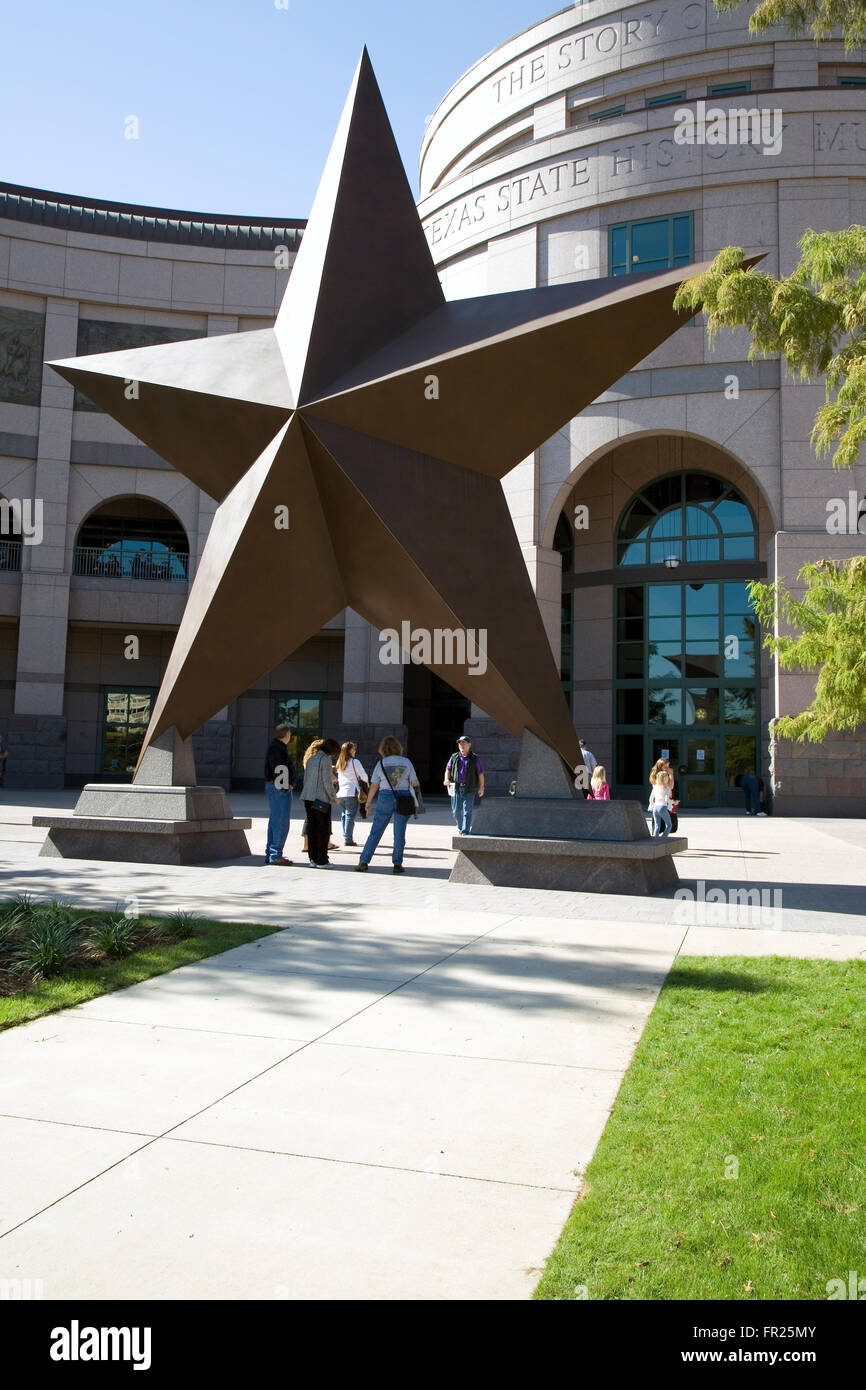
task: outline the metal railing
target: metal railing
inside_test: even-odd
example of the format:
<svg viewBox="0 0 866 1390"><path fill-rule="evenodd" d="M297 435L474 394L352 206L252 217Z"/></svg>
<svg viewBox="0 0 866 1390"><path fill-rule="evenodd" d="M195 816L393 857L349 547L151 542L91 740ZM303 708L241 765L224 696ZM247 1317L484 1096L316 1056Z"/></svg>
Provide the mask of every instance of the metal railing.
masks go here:
<svg viewBox="0 0 866 1390"><path fill-rule="evenodd" d="M118 551L104 548L76 546L74 550L73 575L100 578L119 578L161 582L189 582L189 555L176 552L151 553L143 548L137 551L131 549Z"/></svg>
<svg viewBox="0 0 866 1390"><path fill-rule="evenodd" d="M22 542L18 540L7 540L0 537L0 571L19 571L21 567Z"/></svg>

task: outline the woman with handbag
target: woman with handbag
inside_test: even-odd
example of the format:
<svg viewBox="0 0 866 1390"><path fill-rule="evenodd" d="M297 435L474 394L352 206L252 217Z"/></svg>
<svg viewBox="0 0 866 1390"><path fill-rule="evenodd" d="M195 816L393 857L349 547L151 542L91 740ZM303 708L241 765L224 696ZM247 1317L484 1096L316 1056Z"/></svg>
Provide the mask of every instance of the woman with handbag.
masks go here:
<svg viewBox="0 0 866 1390"><path fill-rule="evenodd" d="M365 805L369 790L369 779L363 766L356 756L356 745L352 742L346 742L342 745L336 764L338 783L337 797L342 813L342 827L345 845L350 848L356 844L353 838L354 825L360 806L362 818L366 815Z"/></svg>
<svg viewBox="0 0 866 1390"><path fill-rule="evenodd" d="M379 747L379 759L371 777L367 808L373 808L373 821L356 870L366 872L385 829L393 817L394 823L394 840L392 856L393 873L402 875L407 819L417 811L416 789L420 786L413 764L403 755L402 745L396 737L388 736L383 739Z"/></svg>
<svg viewBox="0 0 866 1390"><path fill-rule="evenodd" d="M317 868L329 865L328 852L331 822L331 807L336 801L333 771L333 757L340 752L340 745L332 739L325 739L306 764L302 795L307 815L308 852L311 864Z"/></svg>

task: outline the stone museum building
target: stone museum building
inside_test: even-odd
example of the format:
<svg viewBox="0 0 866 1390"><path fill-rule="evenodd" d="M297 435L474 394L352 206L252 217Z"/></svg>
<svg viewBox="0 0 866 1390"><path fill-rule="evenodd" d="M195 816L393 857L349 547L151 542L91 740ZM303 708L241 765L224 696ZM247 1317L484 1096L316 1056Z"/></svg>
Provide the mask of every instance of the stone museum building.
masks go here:
<svg viewBox="0 0 866 1390"><path fill-rule="evenodd" d="M777 360L749 362L747 333L720 334L712 351L696 318L504 479L506 494L577 728L607 770L615 795L644 797L653 760L672 758L684 807L741 806L736 778L756 766L777 814L866 815L866 741L862 730L812 745L769 744L768 721L808 703L814 677L780 671L762 648L746 595L749 580L780 577L793 586L804 562L861 554L866 465L840 473L813 454L809 432L824 389L794 382ZM129 778L215 508L214 502L42 364L47 359L265 327L273 321L303 230L303 221L154 209L0 184L0 731L8 746L6 785L51 787ZM479 60L445 96L429 121L421 150L419 208L448 299L682 266L738 244L776 275L793 269L802 232L866 222L866 59L835 42L749 37L747 11L721 16L699 0L620 6L588 0L548 17ZM435 788L458 731L470 728L496 791L514 776L517 742L425 668L380 664L378 634L348 610L215 717L196 738L200 781L257 787L269 729L280 718L297 726L299 747L317 732L356 738L363 758L385 730L400 732L425 784ZM281 595L261 594L250 605L273 604L277 622Z"/></svg>

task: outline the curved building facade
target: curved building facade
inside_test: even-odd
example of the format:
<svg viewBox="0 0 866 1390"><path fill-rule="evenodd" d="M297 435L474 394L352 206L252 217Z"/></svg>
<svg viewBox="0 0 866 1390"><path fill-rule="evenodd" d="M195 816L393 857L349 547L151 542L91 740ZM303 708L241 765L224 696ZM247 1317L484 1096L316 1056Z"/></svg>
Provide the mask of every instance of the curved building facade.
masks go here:
<svg viewBox="0 0 866 1390"><path fill-rule="evenodd" d="M839 473L812 452L809 433L824 388L793 382L778 360L749 362L746 333L721 333L711 351L700 319L692 321L509 475L504 485L576 722L619 795L644 795L648 769L657 756L671 756L687 806L742 805L736 779L755 764L779 813L866 814L866 743L861 730L814 746L768 741L768 721L807 704L814 684L805 674L780 672L762 649L745 591L750 579L782 577L792 588L805 561L863 553L865 466ZM587 0L538 23L483 58L447 94L428 124L421 152L421 214L448 298L671 267L709 259L728 244L762 256L772 275L791 271L805 229L838 229L866 221L866 64L837 43L749 37L745 12L719 16L709 0L623 5ZM494 759L509 744L476 709L475 736Z"/></svg>

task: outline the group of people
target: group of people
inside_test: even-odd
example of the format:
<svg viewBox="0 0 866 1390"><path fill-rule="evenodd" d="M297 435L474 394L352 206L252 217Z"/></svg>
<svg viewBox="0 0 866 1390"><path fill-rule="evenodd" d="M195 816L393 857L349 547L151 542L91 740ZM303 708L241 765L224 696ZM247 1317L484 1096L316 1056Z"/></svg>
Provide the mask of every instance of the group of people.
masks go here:
<svg viewBox="0 0 866 1390"><path fill-rule="evenodd" d="M329 852L340 848L331 841L332 807L339 806L345 847L358 847L354 835L358 817L365 819L372 810L372 821L355 870L366 872L387 826L393 820L394 829L392 859L393 873L403 873L407 818L424 810L417 773L397 737L387 736L380 742L376 764L370 775L358 758L356 743L317 738L308 747L303 758L303 782L300 795L305 807L303 848L314 868L329 866ZM294 731L284 722L276 727L265 758L264 778L269 810L265 863L269 866L291 866L284 854L290 823L296 770L287 748ZM482 760L472 752L470 737L461 734L455 751L446 764L444 783L450 797L453 817L461 834L470 834L475 803L484 796L485 776Z"/></svg>
<svg viewBox="0 0 866 1390"><path fill-rule="evenodd" d="M378 761L369 775L357 756L357 747L351 740L340 745L333 739L316 738L308 747L302 761L303 780L300 795L305 807L303 846L312 867L321 868L330 866L329 852L338 848L331 840L333 806L340 805L344 845L354 847L355 822L373 812L372 822L356 870L366 871L388 823L394 820L393 873L402 873L407 819L422 808L418 777L398 738L389 735L380 742ZM296 770L287 748L294 732L288 724L278 724L266 754L264 774L269 807L266 850L266 866L291 866L283 854L290 825Z"/></svg>

